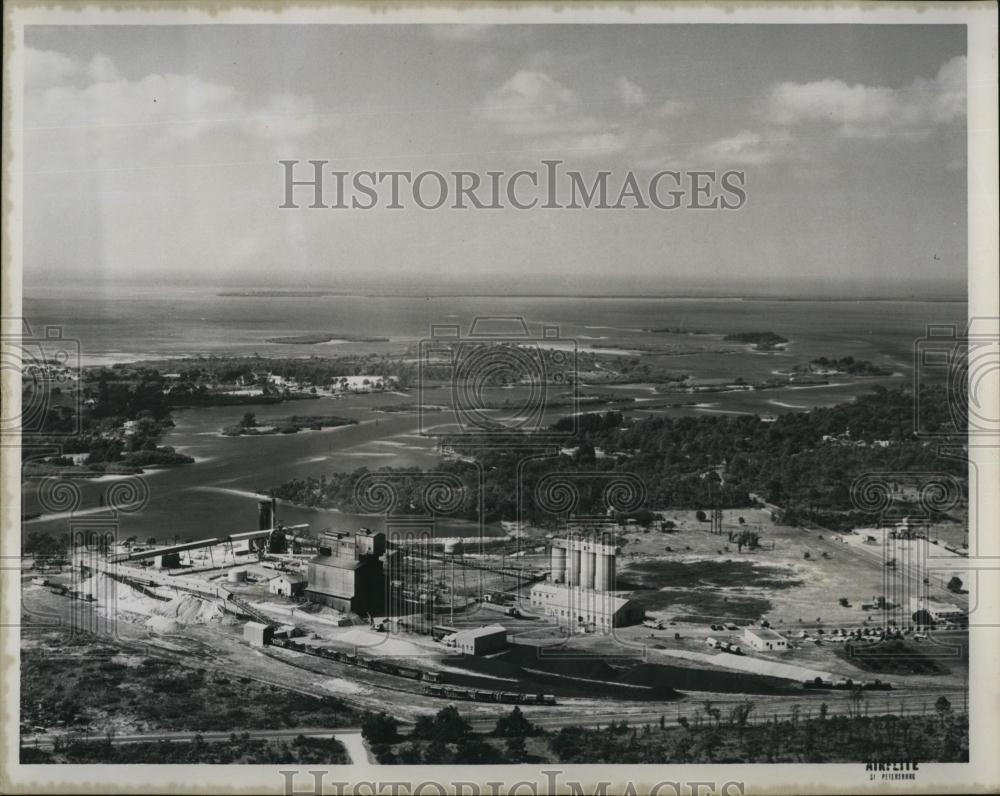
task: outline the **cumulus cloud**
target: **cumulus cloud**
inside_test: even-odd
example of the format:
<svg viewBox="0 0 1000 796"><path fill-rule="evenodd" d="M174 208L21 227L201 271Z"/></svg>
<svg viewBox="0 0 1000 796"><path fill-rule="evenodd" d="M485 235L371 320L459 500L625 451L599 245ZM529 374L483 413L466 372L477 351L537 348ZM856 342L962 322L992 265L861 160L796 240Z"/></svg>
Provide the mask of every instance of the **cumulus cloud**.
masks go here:
<svg viewBox="0 0 1000 796"><path fill-rule="evenodd" d="M119 76L116 68L112 60L108 57L102 54L97 54L92 59L88 65L86 72L88 77L94 82L110 82L116 80Z"/></svg>
<svg viewBox="0 0 1000 796"><path fill-rule="evenodd" d="M748 130L742 130L735 135L717 140L699 148L694 153L695 157L706 165L739 166L763 165L774 161L788 154L789 134L785 131L774 131L764 134Z"/></svg>
<svg viewBox="0 0 1000 796"><path fill-rule="evenodd" d="M663 157L666 136L651 120L649 114L633 114L626 117L604 103L593 104L585 100L574 90L539 69L525 68L518 71L498 87L488 93L474 109L474 115L481 123L490 125L509 137L518 139L519 147L554 156L567 152L579 157L604 156L628 151L640 158ZM623 77L615 83L616 96L624 104L636 109L648 103L648 97L641 87Z"/></svg>
<svg viewBox="0 0 1000 796"><path fill-rule="evenodd" d="M849 138L883 138L891 136L920 136L929 133L934 127L955 121L964 117L966 102L966 57L960 56L947 61L933 79L918 78L906 87L896 88L858 84L850 85L840 80L828 79L806 83L784 82L773 87L766 101L764 115L772 123L789 127L807 124L832 125L840 135Z"/></svg>
<svg viewBox="0 0 1000 796"><path fill-rule="evenodd" d="M484 100L476 109L476 115L482 120L492 124L508 135L521 136L534 136L572 132L589 133L599 130L602 124L594 117L584 112L582 104L576 93L547 74L537 70L521 69L498 88L488 93Z"/></svg>
<svg viewBox="0 0 1000 796"><path fill-rule="evenodd" d="M24 76L27 89L46 86L60 83L74 76L79 70L79 66L74 60L63 54L55 51L27 48L24 53Z"/></svg>
<svg viewBox="0 0 1000 796"><path fill-rule="evenodd" d="M328 116L317 113L312 98L293 94L276 94L261 100L253 100L231 86L212 82L190 74L152 74L136 79L122 78L111 59L98 54L86 66L57 53L29 49L26 54L28 92L25 103L26 127L35 130L87 128L111 141L142 135L148 145L189 142L214 129L238 130L254 137L277 141L305 136L314 131Z"/></svg>
<svg viewBox="0 0 1000 796"><path fill-rule="evenodd" d="M695 158L723 165L762 165L782 160L801 158L824 131L832 132L834 139L919 140L927 137L937 128L962 120L966 111L966 58L960 55L944 63L933 78L918 78L900 88L849 83L836 79L825 79L806 83L784 82L773 85L760 105L758 115L764 121L759 129L745 129L697 148L692 153Z"/></svg>
<svg viewBox="0 0 1000 796"><path fill-rule="evenodd" d="M633 107L640 107L646 104L647 100L647 96L644 90L640 86L623 76L616 82L616 91L620 99L626 106Z"/></svg>

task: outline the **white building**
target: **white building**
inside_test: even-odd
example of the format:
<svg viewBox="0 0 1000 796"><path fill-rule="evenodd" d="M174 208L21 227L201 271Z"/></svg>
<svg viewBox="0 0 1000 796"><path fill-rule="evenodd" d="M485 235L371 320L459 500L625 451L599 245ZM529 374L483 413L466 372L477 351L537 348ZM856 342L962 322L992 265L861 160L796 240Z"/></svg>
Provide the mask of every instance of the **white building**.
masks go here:
<svg viewBox="0 0 1000 796"><path fill-rule="evenodd" d="M929 619L934 623L960 623L967 620L967 611L952 603L946 603L932 599L911 598L910 604L915 620L920 624L924 624L917 615L926 612L924 619Z"/></svg>
<svg viewBox="0 0 1000 796"><path fill-rule="evenodd" d="M645 616L644 607L638 601L616 596L612 592L588 590L548 583L540 583L530 587L529 602L534 610L557 619L559 623L568 625L591 624L600 629L640 624Z"/></svg>
<svg viewBox="0 0 1000 796"><path fill-rule="evenodd" d="M747 626L744 630L744 642L753 649L759 651L769 651L788 650L788 645L787 640L777 632L769 628Z"/></svg>

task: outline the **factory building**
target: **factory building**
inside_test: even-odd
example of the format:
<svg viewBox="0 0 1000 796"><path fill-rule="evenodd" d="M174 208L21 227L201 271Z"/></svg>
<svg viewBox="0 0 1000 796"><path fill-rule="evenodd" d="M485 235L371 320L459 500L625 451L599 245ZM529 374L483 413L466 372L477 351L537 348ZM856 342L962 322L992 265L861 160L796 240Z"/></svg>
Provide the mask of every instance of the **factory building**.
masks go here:
<svg viewBox="0 0 1000 796"><path fill-rule="evenodd" d="M295 597L304 593L307 585L307 578L299 573L282 573L268 581L268 589L271 594L288 597Z"/></svg>
<svg viewBox="0 0 1000 796"><path fill-rule="evenodd" d="M363 529L353 534L337 532L324 535L319 544L319 554L309 562L305 595L307 599L347 612L362 614L382 614L385 606L385 574L381 556L386 551L385 534Z"/></svg>
<svg viewBox="0 0 1000 796"><path fill-rule="evenodd" d="M788 650L788 645L787 640L777 632L769 628L747 626L744 630L744 642L753 649L759 651L773 651Z"/></svg>
<svg viewBox="0 0 1000 796"><path fill-rule="evenodd" d="M615 562L618 548L613 545L582 538L572 539L556 538L551 541L550 560L550 580L554 583L561 583L568 587L605 592L610 591L614 588L615 574Z"/></svg>
<svg viewBox="0 0 1000 796"><path fill-rule="evenodd" d="M386 551L386 535L380 532L376 533L367 528L363 528L353 533L338 531L325 533L319 543L319 551L321 555L335 556L353 560L361 560L366 556L381 557Z"/></svg>
<svg viewBox="0 0 1000 796"><path fill-rule="evenodd" d="M498 623L477 628L461 630L455 634L455 647L458 652L469 655L486 655L501 651L507 647L507 629Z"/></svg>
<svg viewBox="0 0 1000 796"><path fill-rule="evenodd" d="M590 590L549 583L540 583L531 587L529 594L530 605L536 611L555 618L561 624L573 626L580 625L593 625L595 629L606 630L616 627L622 627L641 623L646 615L643 605L635 600L616 596L611 592Z"/></svg>
<svg viewBox="0 0 1000 796"><path fill-rule="evenodd" d="M582 538L555 538L551 540L549 582L533 586L529 593L529 602L533 608L571 626L584 625L603 630L640 623L645 617L644 607L637 601L616 596L613 592L616 570L617 547L599 540Z"/></svg>

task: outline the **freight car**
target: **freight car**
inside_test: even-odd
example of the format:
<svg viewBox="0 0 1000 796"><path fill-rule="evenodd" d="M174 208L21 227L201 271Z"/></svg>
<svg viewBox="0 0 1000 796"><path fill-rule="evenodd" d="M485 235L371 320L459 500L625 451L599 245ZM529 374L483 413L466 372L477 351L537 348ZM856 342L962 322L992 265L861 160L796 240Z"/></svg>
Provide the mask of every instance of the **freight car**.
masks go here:
<svg viewBox="0 0 1000 796"><path fill-rule="evenodd" d="M811 680L807 680L803 682L803 687L809 689L836 690L851 690L855 689L866 690L892 690L891 684L884 682L879 679L872 681L855 682L851 679L841 680L836 681L826 680L818 677Z"/></svg>
<svg viewBox="0 0 1000 796"><path fill-rule="evenodd" d="M436 685L430 685L424 690L428 695L446 698L471 701L500 703L507 704L522 704L555 705L557 701L554 694L527 694L519 692L486 691L480 690L473 691Z"/></svg>
<svg viewBox="0 0 1000 796"><path fill-rule="evenodd" d="M350 665L368 669L399 677L430 682L441 682L444 678L440 672L429 672L407 666L402 666L389 661L376 658L370 658L323 647L309 646L301 642L286 638L272 639L272 645L278 647L297 651Z"/></svg>

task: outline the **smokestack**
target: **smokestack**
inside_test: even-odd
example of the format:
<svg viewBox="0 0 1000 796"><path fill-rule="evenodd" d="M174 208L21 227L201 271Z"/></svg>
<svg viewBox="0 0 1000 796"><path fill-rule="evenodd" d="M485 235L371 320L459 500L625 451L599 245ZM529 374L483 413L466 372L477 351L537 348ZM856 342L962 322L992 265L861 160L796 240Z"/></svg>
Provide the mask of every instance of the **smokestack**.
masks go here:
<svg viewBox="0 0 1000 796"><path fill-rule="evenodd" d="M267 530L275 527L276 511L276 498L270 498L268 499L260 500L258 504L259 508L259 517L258 530Z"/></svg>

